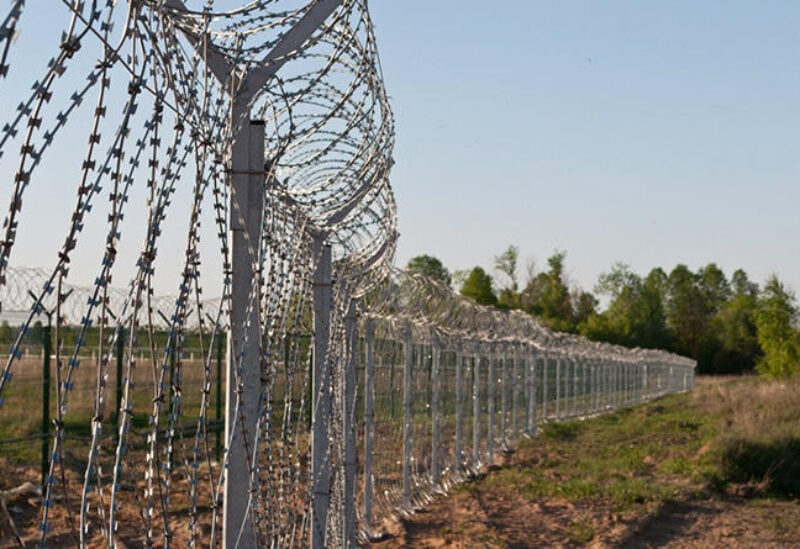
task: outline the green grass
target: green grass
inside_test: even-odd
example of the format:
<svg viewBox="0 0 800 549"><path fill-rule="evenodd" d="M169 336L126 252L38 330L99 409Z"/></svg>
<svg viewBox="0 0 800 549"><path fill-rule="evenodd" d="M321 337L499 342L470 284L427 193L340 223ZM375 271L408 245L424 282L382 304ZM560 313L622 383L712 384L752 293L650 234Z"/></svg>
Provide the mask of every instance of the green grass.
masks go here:
<svg viewBox="0 0 800 549"><path fill-rule="evenodd" d="M567 538L574 543L584 545L592 541L597 533L594 524L589 520L580 520L570 523L566 530Z"/></svg>
<svg viewBox="0 0 800 549"><path fill-rule="evenodd" d="M588 420L546 424L536 439L524 442L512 464L471 484L467 491L482 496L492 493L514 493L531 501L554 497L594 508L600 506L612 512L630 516L646 514L672 501L695 497L703 499L730 493L759 498L797 499L800 490L800 381L776 382L754 378L729 378L703 382L693 394L673 395L648 404ZM591 520L571 523L566 534L573 543L588 543L595 536ZM774 526L778 530L788 527L777 522Z"/></svg>

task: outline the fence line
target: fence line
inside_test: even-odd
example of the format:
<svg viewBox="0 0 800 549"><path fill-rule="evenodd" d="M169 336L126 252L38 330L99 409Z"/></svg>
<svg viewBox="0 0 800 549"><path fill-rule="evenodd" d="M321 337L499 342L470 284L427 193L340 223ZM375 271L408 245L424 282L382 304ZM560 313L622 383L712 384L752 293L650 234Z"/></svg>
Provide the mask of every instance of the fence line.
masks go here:
<svg viewBox="0 0 800 549"><path fill-rule="evenodd" d="M5 311L22 310L0 373L0 437L21 441L0 445L1 483L40 475L27 465L42 450L42 496L18 530L40 545L310 547L351 546L379 531L381 520L423 505L432 494L474 473L543 423L603 412L693 386L693 362L657 351L629 350L551 332L526 315L481 307L422 277L394 271L391 265L397 239L395 202L389 181L395 127L382 76L366 0L242 0L240 8L207 0L161 0L29 2L13 0L0 17L0 87L14 109L0 112L0 174L9 197L0 240L0 300ZM53 346L38 362L24 353L37 319L48 318ZM44 271L14 267L19 247L33 249L51 266ZM70 207L48 208L40 187L58 180L56 202L71 190ZM60 27L49 50L37 31L44 20ZM61 231L42 238L41 219L60 215ZM90 277L88 289L74 284L74 271ZM24 442L45 429L44 448ZM219 300L203 296L208 287L221 289ZM173 295L161 300L155 292L166 284Z"/></svg>
<svg viewBox="0 0 800 549"><path fill-rule="evenodd" d="M695 362L663 351L623 348L549 331L528 315L480 306L419 275L398 271L357 298L344 272L337 271L334 277L319 280L329 294L317 293L316 329L283 335L278 361L270 350L271 376L260 381L270 403L263 403L256 432L259 466L245 476L244 489L250 494L249 515L263 546L270 539L303 546L316 540L324 546L351 546L382 535L386 521L424 506L434 494L442 492L499 460L501 454L525 438L534 437L543 423L590 417L647 401L666 394L692 390ZM173 470L197 451L182 447L174 431L188 433L201 423L211 437L206 456L226 462L228 437L219 440L222 424L198 408L197 396L216 394L206 407L223 405L220 342L199 352L203 359L173 362L185 379L178 393L171 391L174 408L182 408L182 419L149 431L140 420L130 430L131 447L137 447L137 437L155 438L166 452L164 466ZM194 497L198 524L214 524L215 510L200 513L203 497L171 487L173 501ZM92 443L92 438L64 431L64 443L76 448ZM288 488L304 502L294 507L274 494ZM15 385L22 388L41 379L30 367ZM230 481L212 461L206 472L226 487ZM215 375L197 375L214 358L217 363ZM118 480L133 483L138 475L134 468ZM90 421L73 405L73 422ZM116 505L121 509L134 503L120 494ZM161 513L181 515L164 502ZM137 384L149 385L147 377L137 374ZM315 355L312 375L305 364ZM291 442L295 447L294 458L284 445ZM9 446L35 435L9 440ZM113 430L102 439L113 443ZM50 523L55 532L66 526ZM86 360L99 365L99 356ZM153 386L145 393L158 394ZM124 402L117 397L117 410Z"/></svg>
<svg viewBox="0 0 800 549"><path fill-rule="evenodd" d="M358 350L359 378L363 380L362 424L357 429L363 433L360 501L361 529L364 539L381 535L381 525L398 513L408 513L424 505L434 493L444 491L487 466L498 462L500 454L524 438L534 437L540 425L550 422L586 418L652 400L664 395L693 389L695 362L663 351L624 348L548 331L533 319L519 312L502 312L474 304L418 274L398 273L388 285L391 299L381 301L372 296L365 297L358 326L362 342ZM428 318L424 307L401 309L397 304L427 304Z"/></svg>

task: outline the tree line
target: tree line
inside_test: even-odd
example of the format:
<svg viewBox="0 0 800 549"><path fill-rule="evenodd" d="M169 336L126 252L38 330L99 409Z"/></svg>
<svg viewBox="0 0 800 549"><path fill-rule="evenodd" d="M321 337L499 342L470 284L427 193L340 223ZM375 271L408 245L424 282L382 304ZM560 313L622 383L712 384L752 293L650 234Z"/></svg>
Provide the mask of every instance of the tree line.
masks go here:
<svg viewBox="0 0 800 549"><path fill-rule="evenodd" d="M738 268L729 278L717 264L711 263L693 271L681 263L668 272L658 266L643 276L634 272L624 263L617 263L599 277L593 293L569 284L565 272L566 251L557 251L547 259L547 269L538 272L530 265L523 280L518 279L519 251L516 246L510 246L494 258L495 277L478 266L466 271L450 272L438 258L428 255L415 256L408 263L406 269L422 273L456 289L462 295L484 305L505 309L520 310L532 315L553 330L578 334L593 340L633 347L665 349L697 360L699 374L727 374L757 372L768 376L785 377L800 372L800 333L797 328L798 310L794 293L774 274L762 286L752 281L744 270ZM606 304L602 309L598 296L603 297Z"/></svg>

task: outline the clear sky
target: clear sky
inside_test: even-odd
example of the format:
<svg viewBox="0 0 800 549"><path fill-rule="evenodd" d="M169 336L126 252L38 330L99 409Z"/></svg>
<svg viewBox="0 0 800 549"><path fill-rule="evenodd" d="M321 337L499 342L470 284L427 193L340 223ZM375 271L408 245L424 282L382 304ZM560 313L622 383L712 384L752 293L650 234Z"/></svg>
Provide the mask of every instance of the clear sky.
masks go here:
<svg viewBox="0 0 800 549"><path fill-rule="evenodd" d="M397 139L392 179L398 202L401 235L396 263L403 265L414 255L433 254L452 270L481 265L491 270L492 258L512 243L520 247L522 267L531 258L541 270L554 250L566 250L570 280L588 290L615 261L624 261L642 275L656 265L668 270L681 262L694 269L714 260L729 274L741 266L759 283L773 272L800 292L800 214L800 1L578 1L370 0L384 75L396 117ZM29 190L13 265L52 267L71 213L77 170L65 174L55 153L43 162L39 179ZM12 53L12 73L0 88L0 113L5 123L57 47L65 9L56 0L47 0L26 6L23 32ZM103 215L96 216L85 258L76 257L73 278L93 280L102 251ZM6 211L17 146L0 163L2 210ZM184 249L186 207L168 219L175 239L161 250ZM84 153L87 133L77 122L64 131L68 141L74 126L77 159ZM71 91L83 81L84 68L73 68L59 90ZM135 231L124 236L122 244L136 249L143 235ZM48 1L59 4L58 19L42 12ZM144 191L131 200L144 212ZM170 277L162 291L174 291L176 278ZM172 271L180 269L181 254L174 254ZM188 189L180 190L176 203L188 200ZM31 229L45 219L49 232ZM69 95L63 92L52 101L66 103ZM124 93L124 85L113 84L112 93Z"/></svg>
<svg viewBox="0 0 800 549"><path fill-rule="evenodd" d="M759 283L774 271L793 288L800 291L800 214L800 3L792 1L564 1L374 0L371 4L385 77L397 119L396 165L391 175L399 206L401 236L397 263L423 253L438 256L452 271L479 264L491 269L493 257L510 244L519 245L523 264L531 258L541 270L554 249L567 250L567 267L572 281L589 290L614 261L624 261L642 275L655 265L670 269L679 262L694 269L714 260L729 274L741 266Z"/></svg>

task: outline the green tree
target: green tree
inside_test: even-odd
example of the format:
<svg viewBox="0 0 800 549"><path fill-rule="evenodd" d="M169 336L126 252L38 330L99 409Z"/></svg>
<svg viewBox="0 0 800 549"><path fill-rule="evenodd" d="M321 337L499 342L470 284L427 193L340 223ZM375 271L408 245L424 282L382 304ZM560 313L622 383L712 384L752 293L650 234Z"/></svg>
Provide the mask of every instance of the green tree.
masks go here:
<svg viewBox="0 0 800 549"><path fill-rule="evenodd" d="M758 343L763 351L763 356L756 366L759 373L772 377L787 377L796 373L800 372L800 339L795 327L798 317L795 295L773 274L767 281L758 301L758 307L755 317Z"/></svg>
<svg viewBox="0 0 800 549"><path fill-rule="evenodd" d="M710 314L716 313L726 302L730 300L732 294L730 286L723 271L714 263L710 263L699 270L697 279L705 301L706 306Z"/></svg>
<svg viewBox="0 0 800 549"><path fill-rule="evenodd" d="M740 296L744 295L757 298L759 292L759 288L757 284L750 281L746 272L741 269L737 269L733 274L731 280L731 285L734 296Z"/></svg>
<svg viewBox="0 0 800 549"><path fill-rule="evenodd" d="M464 281L460 291L461 295L469 298L480 304L494 306L497 304L497 297L492 287L492 277L488 274L480 267L476 266L470 272Z"/></svg>
<svg viewBox="0 0 800 549"><path fill-rule="evenodd" d="M642 335L638 345L644 347L666 349L671 346L671 337L668 329L665 305L668 288L668 278L665 272L659 266L651 270L643 281L641 295L642 305L644 309Z"/></svg>
<svg viewBox="0 0 800 549"><path fill-rule="evenodd" d="M438 258L428 255L420 255L414 257L409 260L406 266L406 270L423 274L431 278L443 282L446 286L451 286L452 282L452 276L448 270Z"/></svg>
<svg viewBox="0 0 800 549"><path fill-rule="evenodd" d="M5 319L0 326L0 342L4 344L8 344L12 343L15 335L14 332L8 323Z"/></svg>
<svg viewBox="0 0 800 549"><path fill-rule="evenodd" d="M746 273L739 269L732 274L730 287L732 295L719 309L712 319L712 331L720 347L714 357L711 370L715 373L727 374L747 372L752 372L761 356L761 349L758 342L755 320L758 303L758 285L749 281Z"/></svg>
<svg viewBox="0 0 800 549"><path fill-rule="evenodd" d="M498 297L498 306L507 309L517 309L520 305L520 300L517 276L517 270L519 251L516 246L510 245L504 252L494 258L495 269L504 275L507 280L507 285L501 288Z"/></svg>
<svg viewBox="0 0 800 549"><path fill-rule="evenodd" d="M599 303L595 296L590 292L576 288L573 290L571 298L572 300L573 318L572 323L576 328L586 323L596 313L596 309Z"/></svg>
<svg viewBox="0 0 800 549"><path fill-rule="evenodd" d="M581 332L589 338L624 345L633 345L636 340L635 327L637 313L636 309L641 289L641 280L639 276L632 272L626 264L618 263L612 267L610 272L601 274L595 288L595 292L610 298L609 306L602 313L591 316L581 328Z"/></svg>
<svg viewBox="0 0 800 549"><path fill-rule="evenodd" d="M708 292L702 284L702 269L700 275L692 272L685 265L681 264L673 269L668 278L666 311L668 324L674 343L674 351L698 360L698 373L711 373L711 364L715 350L710 332L711 319L714 312L712 304L708 299Z"/></svg>
<svg viewBox="0 0 800 549"><path fill-rule="evenodd" d="M665 348L669 340L663 307L663 298L667 277L661 269L655 269L644 279L630 270L629 266L623 263L616 263L610 272L601 275L595 292L611 297L609 305L603 313L591 316L581 328L581 333L592 339L605 341L622 345L655 348Z"/></svg>
<svg viewBox="0 0 800 549"><path fill-rule="evenodd" d="M520 297L520 304L523 310L538 317L546 324L554 330L569 332L574 331L572 301L564 271L564 261L567 253L563 251L556 251L548 260L549 271L536 274L529 279Z"/></svg>
<svg viewBox="0 0 800 549"><path fill-rule="evenodd" d="M43 326L41 321L36 321L31 327L28 335L30 343L39 344L43 341Z"/></svg>

